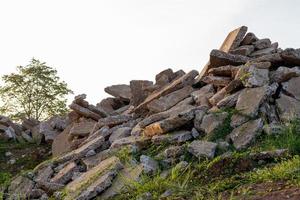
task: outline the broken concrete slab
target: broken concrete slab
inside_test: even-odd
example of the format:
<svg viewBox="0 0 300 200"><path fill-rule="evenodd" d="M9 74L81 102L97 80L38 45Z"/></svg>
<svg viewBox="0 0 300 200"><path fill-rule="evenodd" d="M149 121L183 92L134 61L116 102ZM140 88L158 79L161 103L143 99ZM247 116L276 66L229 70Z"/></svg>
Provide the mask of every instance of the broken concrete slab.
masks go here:
<svg viewBox="0 0 300 200"><path fill-rule="evenodd" d="M259 50L264 49L271 47L271 43L270 39L266 38L265 39L261 39L254 42L253 41L253 46L254 44L255 48Z"/></svg>
<svg viewBox="0 0 300 200"><path fill-rule="evenodd" d="M218 50L215 49L211 51L210 56L210 68L216 68L221 66L232 65L236 66L244 64L251 59L245 56L232 54L228 53Z"/></svg>
<svg viewBox="0 0 300 200"><path fill-rule="evenodd" d="M229 137L231 141L232 141L234 146L237 150L241 150L247 148L255 139L261 132L263 127L263 123L262 119L256 119L258 120L253 120L246 123L236 128L230 133Z"/></svg>
<svg viewBox="0 0 300 200"><path fill-rule="evenodd" d="M57 183L60 184L65 184L69 182L71 180L74 173L75 172L79 170L75 162L71 162L68 164L59 171L50 181L51 182Z"/></svg>
<svg viewBox="0 0 300 200"><path fill-rule="evenodd" d="M117 98L121 98L122 100L127 101L129 102L132 97L131 89L129 85L124 84L120 84L118 85L114 85L107 87L104 89L106 93L107 93Z"/></svg>
<svg viewBox="0 0 300 200"><path fill-rule="evenodd" d="M143 102L151 92L151 91L148 90L149 87L153 86L153 82L152 81L142 80L133 80L131 81L130 82L130 87L132 95L131 101L130 104L134 106L136 106Z"/></svg>
<svg viewBox="0 0 300 200"><path fill-rule="evenodd" d="M245 56L249 56L254 50L255 49L254 45L244 45L230 51L229 53L239 55Z"/></svg>
<svg viewBox="0 0 300 200"><path fill-rule="evenodd" d="M137 106L133 111L136 113L143 113L143 112L147 107L148 104L154 100L160 98L160 97L168 94L187 85L191 85L195 82L195 78L198 74L199 73L195 70L192 70L192 71L175 80L171 83L167 85L158 91L153 93L146 98L144 102Z"/></svg>
<svg viewBox="0 0 300 200"><path fill-rule="evenodd" d="M202 122L200 128L203 132L204 132L209 136L211 136L218 127L223 124L225 120L228 116L228 113L224 112L220 112L222 113L214 113L208 114L203 117Z"/></svg>
<svg viewBox="0 0 300 200"><path fill-rule="evenodd" d="M196 157L199 158L203 157L206 158L212 159L214 157L217 145L216 143L204 141L198 140L194 140L193 142L188 145L188 151Z"/></svg>
<svg viewBox="0 0 300 200"><path fill-rule="evenodd" d="M96 123L96 121L92 120L83 120L83 121L76 123L75 122L70 130L69 134L72 136L88 136L90 134L94 127Z"/></svg>
<svg viewBox="0 0 300 200"><path fill-rule="evenodd" d="M190 86L187 86L183 88L173 92L165 96L163 96L158 99L156 99L149 103L147 106L150 111L155 113L165 111L169 109L181 101L189 96L194 89Z"/></svg>
<svg viewBox="0 0 300 200"><path fill-rule="evenodd" d="M157 135L153 136L151 141L155 144L166 144L166 143L170 144L181 143L191 140L193 138L191 132L192 131L174 131L176 132L171 132L167 134L161 135Z"/></svg>
<svg viewBox="0 0 300 200"><path fill-rule="evenodd" d="M285 64L290 65L298 65L299 67L300 63L300 49L286 48L288 49L286 49L280 54L285 63Z"/></svg>
<svg viewBox="0 0 300 200"><path fill-rule="evenodd" d="M275 82L279 83L287 81L291 78L300 76L300 67L295 67L291 68L282 66L275 71L270 72L270 80L271 82Z"/></svg>
<svg viewBox="0 0 300 200"><path fill-rule="evenodd" d="M208 70L208 74L210 74L216 76L225 76L234 78L236 74L239 69L239 66L225 65L227 66L216 67L218 68L212 68Z"/></svg>
<svg viewBox="0 0 300 200"><path fill-rule="evenodd" d="M243 39L241 43L241 45L250 45L257 41L258 41L258 39L255 35L254 33L250 32L248 33L247 33L245 37Z"/></svg>
<svg viewBox="0 0 300 200"><path fill-rule="evenodd" d="M285 93L294 98L298 100L300 100L300 92L299 88L300 82L300 77L294 77L296 78L291 78L289 81L282 83L282 88L285 92Z"/></svg>
<svg viewBox="0 0 300 200"><path fill-rule="evenodd" d="M201 106L205 106L210 107L209 101L207 100L215 94L215 90L212 84L210 84L203 87L198 90L194 91L191 95L193 99L196 104L196 105Z"/></svg>
<svg viewBox="0 0 300 200"><path fill-rule="evenodd" d="M123 127L119 128L117 130L113 131L109 138L110 143L112 143L116 140L123 138L128 137L132 134L131 133L132 128L128 127Z"/></svg>
<svg viewBox="0 0 300 200"><path fill-rule="evenodd" d="M229 83L230 81L231 83L231 79L230 77L216 76L207 76L202 79L202 80L204 83L211 84L217 87L223 87L228 85Z"/></svg>
<svg viewBox="0 0 300 200"><path fill-rule="evenodd" d="M285 122L287 122L296 118L299 118L300 116L300 101L297 100L282 93L280 94L280 98L276 100L276 106L278 110L280 119Z"/></svg>

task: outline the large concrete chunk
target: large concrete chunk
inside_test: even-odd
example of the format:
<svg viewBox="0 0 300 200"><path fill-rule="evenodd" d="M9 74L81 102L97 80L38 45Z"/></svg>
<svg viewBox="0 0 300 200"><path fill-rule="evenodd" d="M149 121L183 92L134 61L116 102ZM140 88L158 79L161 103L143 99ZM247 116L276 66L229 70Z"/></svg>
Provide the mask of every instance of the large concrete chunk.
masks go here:
<svg viewBox="0 0 300 200"><path fill-rule="evenodd" d="M228 113L224 112L222 113L212 113L204 116L200 127L202 131L204 131L208 136L212 135L215 130L221 125L222 125L225 120L228 116Z"/></svg>
<svg viewBox="0 0 300 200"><path fill-rule="evenodd" d="M150 136L158 135L174 130L184 125L194 119L194 109L192 109L183 112L175 116L170 117L161 121L154 123L146 127L145 128L142 134L145 136L152 137Z"/></svg>
<svg viewBox="0 0 300 200"><path fill-rule="evenodd" d="M258 87L263 86L269 83L269 72L268 68L270 68L271 64L270 62L262 62L258 63L248 63L245 65L241 66L235 77L236 80L240 80L242 81L244 86L247 87Z"/></svg>
<svg viewBox="0 0 300 200"><path fill-rule="evenodd" d="M281 66L283 67L279 67L277 70L270 73L270 80L271 82L275 82L279 83L287 81L291 78L300 76L300 67L295 67L291 68L285 67Z"/></svg>
<svg viewBox="0 0 300 200"><path fill-rule="evenodd" d="M236 128L230 133L229 137L236 149L241 150L247 148L255 139L261 132L263 127L263 123L262 119L258 119L256 120L250 121Z"/></svg>
<svg viewBox="0 0 300 200"><path fill-rule="evenodd" d="M212 97L215 93L215 91L213 85L210 84L203 87L198 90L193 92L191 95L196 104L196 105L201 106L205 106L210 107L210 105L208 101L208 99Z"/></svg>
<svg viewBox="0 0 300 200"><path fill-rule="evenodd" d="M291 79L287 82L282 83L282 87L285 92L291 96L298 100L300 100L300 87L299 89L300 83L300 77L296 77Z"/></svg>
<svg viewBox="0 0 300 200"><path fill-rule="evenodd" d="M169 109L175 105L179 102L186 98L190 95L193 90L194 89L190 86L187 86L183 88L171 93L167 95L154 100L150 103L148 105L148 109L153 112L160 112L165 111Z"/></svg>
<svg viewBox="0 0 300 200"><path fill-rule="evenodd" d="M250 32L248 33L247 33L243 40L242 39L241 45L250 45L257 41L258 39L255 35L255 34Z"/></svg>
<svg viewBox="0 0 300 200"><path fill-rule="evenodd" d="M69 138L69 133L72 127L72 125L69 125L66 129L57 136L54 139L52 145L52 155L55 157L67 152L71 151L72 143Z"/></svg>
<svg viewBox="0 0 300 200"><path fill-rule="evenodd" d="M116 140L123 138L128 137L132 134L131 133L132 128L128 127L123 127L119 128L117 130L113 131L109 138L110 143L112 143Z"/></svg>
<svg viewBox="0 0 300 200"><path fill-rule="evenodd" d="M28 199L30 195L29 195L34 187L34 182L27 178L22 176L17 176L19 177L14 178L11 183L9 187L8 186L8 191L9 199Z"/></svg>
<svg viewBox="0 0 300 200"><path fill-rule="evenodd" d="M190 140L194 137L192 137L192 133L189 131L176 131L168 134L160 135L156 135L152 137L152 142L156 144L163 144L167 143L171 144L176 143L182 143Z"/></svg>
<svg viewBox="0 0 300 200"><path fill-rule="evenodd" d="M289 49L285 49L281 54L281 56L286 64L291 65L298 65L299 67L300 63L300 49L296 49L288 48Z"/></svg>
<svg viewBox="0 0 300 200"><path fill-rule="evenodd" d="M259 107L263 102L266 99L269 89L268 85L263 87L251 88L247 88L243 90L240 94L235 108L239 111L239 114L236 114L232 116L231 127L236 127L247 121L249 117L253 117L257 116Z"/></svg>
<svg viewBox="0 0 300 200"><path fill-rule="evenodd" d="M117 85L114 85L107 87L103 90L106 90L104 91L111 95L115 97L120 98L126 101L130 101L130 100L132 96L131 89L129 85L121 84Z"/></svg>
<svg viewBox="0 0 300 200"><path fill-rule="evenodd" d="M129 121L132 120L132 116L128 115L117 115L115 116L111 116L104 118L103 118L98 121L98 125L100 128L104 126L112 127Z"/></svg>
<svg viewBox="0 0 300 200"><path fill-rule="evenodd" d="M79 170L75 162L71 162L68 164L59 171L50 181L56 183L61 184L65 184L69 182L71 180L74 173L75 172Z"/></svg>
<svg viewBox="0 0 300 200"><path fill-rule="evenodd" d="M86 108L74 103L72 103L69 107L73 110L80 115L85 116L83 117L91 118L95 120L99 120L101 117L100 115L92 111L87 108Z"/></svg>
<svg viewBox="0 0 300 200"><path fill-rule="evenodd" d="M210 104L213 105L217 105L217 103L221 101L221 100L225 98L225 96L237 90L243 86L242 81L240 80L234 80L232 81L225 87L220 90L209 99Z"/></svg>
<svg viewBox="0 0 300 200"><path fill-rule="evenodd" d="M239 67L237 66L227 65L225 66L218 67L216 68L212 68L208 70L208 74L216 76L222 76L233 77L231 78L235 77L236 74L239 69Z"/></svg>
<svg viewBox="0 0 300 200"><path fill-rule="evenodd" d="M106 188L110 186L114 177L115 177L117 173L122 167L122 165L120 161L117 157L111 157L101 162L96 166L90 170L84 173L79 177L72 182L67 185L65 189L67 195L64 199L90 199L94 198L97 194L103 192Z"/></svg>
<svg viewBox="0 0 300 200"><path fill-rule="evenodd" d="M217 103L217 107L220 108L228 108L235 107L239 96L240 95L240 91L238 92L237 92L231 95L226 96L226 97Z"/></svg>
<svg viewBox="0 0 300 200"><path fill-rule="evenodd" d="M137 181L141 174L142 174L143 168L141 165L136 165L138 166L130 167L123 167L125 168L121 170L118 175L115 179L112 185L104 192L97 198L103 200L111 199L122 191L122 190L128 183L129 182L133 181Z"/></svg>
<svg viewBox="0 0 300 200"><path fill-rule="evenodd" d="M94 127L96 123L95 121L91 120L84 120L78 123L74 123L69 133L70 135L75 136L86 136L90 134Z"/></svg>
<svg viewBox="0 0 300 200"><path fill-rule="evenodd" d="M230 77L216 76L207 76L202 79L202 80L204 83L211 84L217 87L223 87L227 85L228 85L231 80L231 78Z"/></svg>
<svg viewBox="0 0 300 200"><path fill-rule="evenodd" d="M143 102L147 97L150 93L151 92L147 89L152 86L153 86L153 82L152 81L142 80L132 80L131 82L130 80L130 85L132 96L132 98L130 104L134 106L136 106Z"/></svg>
<svg viewBox="0 0 300 200"><path fill-rule="evenodd" d="M144 102L137 106L134 110L134 112L139 113L143 113L147 107L148 104L154 100L159 98L181 88L187 85L190 85L194 83L195 79L195 78L198 74L199 73L195 70L190 71L190 72L175 80L158 91L153 93L147 97L144 101Z"/></svg>
<svg viewBox="0 0 300 200"><path fill-rule="evenodd" d="M217 145L216 143L204 141L198 140L196 140L194 141L188 145L188 151L195 156L199 158L203 157L210 158L210 159L214 157Z"/></svg>
<svg viewBox="0 0 300 200"><path fill-rule="evenodd" d="M264 39L262 39L258 40L252 44L256 47L255 48L259 50L264 49L271 47L271 43L270 39L266 38Z"/></svg>
<svg viewBox="0 0 300 200"><path fill-rule="evenodd" d="M231 54L241 55L246 56L250 55L254 50L256 48L252 45L243 45L245 46L241 46L235 49L230 51Z"/></svg>
<svg viewBox="0 0 300 200"><path fill-rule="evenodd" d="M142 148L148 145L151 139L151 138L139 136L130 136L128 137L119 139L114 141L111 145L110 149L116 149L129 145L135 145L139 147L140 148Z"/></svg>
<svg viewBox="0 0 300 200"><path fill-rule="evenodd" d="M283 121L287 121L291 120L295 118L299 118L300 116L300 101L297 100L282 93L280 94L280 98L276 100L276 106L278 110L280 119Z"/></svg>
<svg viewBox="0 0 300 200"><path fill-rule="evenodd" d="M244 64L248 61L249 61L249 58L244 56L231 54L218 50L215 49L211 51L210 56L210 68L214 68L227 65L232 65L236 66Z"/></svg>

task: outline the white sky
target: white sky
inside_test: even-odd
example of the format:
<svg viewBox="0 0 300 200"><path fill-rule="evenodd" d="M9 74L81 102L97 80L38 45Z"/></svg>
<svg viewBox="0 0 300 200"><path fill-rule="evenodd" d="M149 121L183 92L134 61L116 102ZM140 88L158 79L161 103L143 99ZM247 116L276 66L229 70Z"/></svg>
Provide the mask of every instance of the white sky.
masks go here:
<svg viewBox="0 0 300 200"><path fill-rule="evenodd" d="M207 61L211 49L218 48L229 31L241 25L247 25L250 31L261 37L270 37L272 41L278 41L281 47L300 47L300 1L294 0L253 0L249 1L239 0L100 0L0 0L0 75L13 72L18 65L27 65L32 57L45 61L48 65L56 68L61 78L67 82L75 94L86 93L91 103L96 103L108 95L103 92L104 87L114 84L128 83L134 79L142 79L153 80L156 74L166 68L181 69L188 71L192 69L201 69Z"/></svg>

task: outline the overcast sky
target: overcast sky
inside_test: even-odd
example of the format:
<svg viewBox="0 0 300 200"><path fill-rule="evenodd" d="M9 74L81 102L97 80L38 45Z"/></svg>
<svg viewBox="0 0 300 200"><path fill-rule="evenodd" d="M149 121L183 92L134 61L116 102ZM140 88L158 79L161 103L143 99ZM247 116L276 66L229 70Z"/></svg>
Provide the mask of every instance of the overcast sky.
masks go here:
<svg viewBox="0 0 300 200"><path fill-rule="evenodd" d="M156 74L166 68L179 69L186 71L193 69L201 70L207 61L210 50L219 47L229 31L241 25L245 25L260 38L268 37L273 41L278 41L282 48L291 47L300 48L300 1L294 0L253 0L249 1L241 0L133 0L6 0L0 0L0 75L13 72L18 65L26 65L34 57L57 69L60 77L67 82L75 94L86 93L91 103L96 103L108 95L103 92L104 87L114 84L127 84L131 80L136 79L153 80Z"/></svg>

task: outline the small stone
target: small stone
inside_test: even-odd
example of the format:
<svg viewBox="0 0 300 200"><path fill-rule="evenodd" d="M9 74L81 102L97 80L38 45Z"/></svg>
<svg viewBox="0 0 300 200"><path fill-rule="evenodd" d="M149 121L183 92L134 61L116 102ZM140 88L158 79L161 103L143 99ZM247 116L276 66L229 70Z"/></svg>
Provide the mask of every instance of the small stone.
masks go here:
<svg viewBox="0 0 300 200"><path fill-rule="evenodd" d="M193 128L191 132L194 139L195 138L196 139L197 138L201 135L200 134L197 130L196 128Z"/></svg>
<svg viewBox="0 0 300 200"><path fill-rule="evenodd" d="M140 159L141 165L142 163L144 173L149 174L154 174L159 170L159 166L157 161L156 161L150 157L145 155L141 155Z"/></svg>
<svg viewBox="0 0 300 200"><path fill-rule="evenodd" d="M130 136L128 137L119 139L114 141L111 145L110 149L114 149L124 147L122 146L132 145L136 145L142 148L148 145L151 139L152 138L149 138L141 136Z"/></svg>
<svg viewBox="0 0 300 200"><path fill-rule="evenodd" d="M94 156L96 153L94 149L92 149L88 151L85 156L86 157Z"/></svg>
<svg viewBox="0 0 300 200"><path fill-rule="evenodd" d="M250 57L259 57L270 54L275 53L276 53L276 51L278 47L278 43L273 43L271 46L271 47L259 50L256 51L250 54Z"/></svg>
<svg viewBox="0 0 300 200"><path fill-rule="evenodd" d="M200 108L195 111L194 125L195 129L199 132L202 132L201 125L203 118L205 115L208 109L206 108L208 107L202 106L203 107L198 107Z"/></svg>
<svg viewBox="0 0 300 200"><path fill-rule="evenodd" d="M220 108L230 108L235 107L238 100L239 94L240 96L240 92L240 91L233 94L227 96L223 99L217 103L217 107Z"/></svg>
<svg viewBox="0 0 300 200"><path fill-rule="evenodd" d="M8 164L13 165L16 163L16 159L13 158L9 160L8 163Z"/></svg>
<svg viewBox="0 0 300 200"><path fill-rule="evenodd" d="M11 157L13 154L10 152L5 152L5 156L7 157Z"/></svg>
<svg viewBox="0 0 300 200"><path fill-rule="evenodd" d="M195 156L199 158L203 157L210 158L210 159L214 157L217 144L212 142L203 141L199 140L196 140L194 141L188 145L188 151Z"/></svg>

